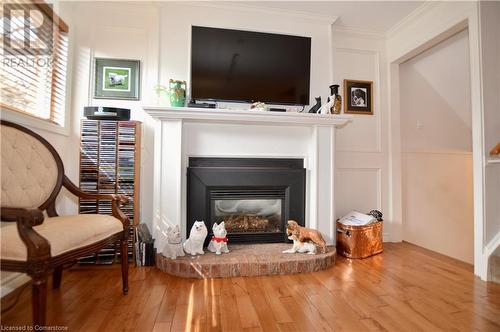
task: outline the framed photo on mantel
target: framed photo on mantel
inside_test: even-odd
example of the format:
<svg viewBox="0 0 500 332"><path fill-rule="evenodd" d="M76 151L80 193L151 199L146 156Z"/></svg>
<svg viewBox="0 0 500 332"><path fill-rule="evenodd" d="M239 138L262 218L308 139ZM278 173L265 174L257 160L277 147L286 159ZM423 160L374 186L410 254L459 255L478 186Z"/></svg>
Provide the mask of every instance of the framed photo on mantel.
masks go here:
<svg viewBox="0 0 500 332"><path fill-rule="evenodd" d="M356 114L373 115L373 96L372 89L373 81L366 81L352 80L344 79L344 113L349 114Z"/></svg>

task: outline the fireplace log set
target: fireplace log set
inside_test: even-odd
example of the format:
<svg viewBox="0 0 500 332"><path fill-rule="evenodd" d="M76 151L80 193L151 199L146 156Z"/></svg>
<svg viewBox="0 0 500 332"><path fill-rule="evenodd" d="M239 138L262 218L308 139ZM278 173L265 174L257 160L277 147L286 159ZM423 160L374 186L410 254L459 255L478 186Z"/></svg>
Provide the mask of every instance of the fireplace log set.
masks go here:
<svg viewBox="0 0 500 332"><path fill-rule="evenodd" d="M280 232L280 226L281 220L280 216L275 216L265 217L260 215L244 214L240 214L236 215L230 215L224 217L224 222L228 233L260 232Z"/></svg>

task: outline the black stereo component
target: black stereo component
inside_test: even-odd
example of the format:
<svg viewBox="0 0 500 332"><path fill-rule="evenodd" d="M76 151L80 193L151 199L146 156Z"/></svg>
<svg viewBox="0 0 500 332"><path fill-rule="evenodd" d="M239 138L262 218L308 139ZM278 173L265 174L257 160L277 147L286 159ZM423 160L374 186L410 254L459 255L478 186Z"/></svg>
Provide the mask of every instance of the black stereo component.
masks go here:
<svg viewBox="0 0 500 332"><path fill-rule="evenodd" d="M130 120L130 109L110 107L94 106L88 106L84 108L84 115L87 119L92 120L107 120L122 121L126 121Z"/></svg>
<svg viewBox="0 0 500 332"><path fill-rule="evenodd" d="M216 108L216 104L214 103L205 103L189 102L188 105L189 108L211 108L215 109Z"/></svg>

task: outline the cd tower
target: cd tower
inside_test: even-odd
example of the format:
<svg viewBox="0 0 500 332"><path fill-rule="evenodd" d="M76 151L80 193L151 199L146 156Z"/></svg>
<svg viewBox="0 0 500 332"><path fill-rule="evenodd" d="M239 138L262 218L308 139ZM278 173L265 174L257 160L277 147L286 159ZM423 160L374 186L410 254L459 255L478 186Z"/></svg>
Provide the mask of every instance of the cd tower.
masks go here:
<svg viewBox="0 0 500 332"><path fill-rule="evenodd" d="M131 202L120 209L129 217L131 223L128 247L129 260L133 261L134 249L134 236L135 226L139 220L139 188L141 133L141 122L135 121L81 120L80 176L80 188L87 193L120 194L128 195ZM98 254L81 258L78 262L89 264L112 264L120 255L119 245L117 244L101 250ZM93 200L79 199L79 213L84 214L98 213L111 215L111 202L106 200Z"/></svg>

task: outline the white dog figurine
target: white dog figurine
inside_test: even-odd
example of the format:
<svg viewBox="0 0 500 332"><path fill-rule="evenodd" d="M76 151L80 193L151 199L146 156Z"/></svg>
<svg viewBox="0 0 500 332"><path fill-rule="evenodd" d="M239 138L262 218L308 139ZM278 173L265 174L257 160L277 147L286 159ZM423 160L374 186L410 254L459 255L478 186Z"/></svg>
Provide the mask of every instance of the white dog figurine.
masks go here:
<svg viewBox="0 0 500 332"><path fill-rule="evenodd" d="M167 243L164 248L162 254L166 257L171 259L175 259L181 256L185 256L181 241L181 236L179 228L179 225L173 226L175 227L168 226L167 231Z"/></svg>
<svg viewBox="0 0 500 332"><path fill-rule="evenodd" d="M211 240L208 246L208 250L217 254L215 255L221 255L221 253L227 253L229 252L227 244L228 241L227 236L227 230L226 232L224 221L222 221L219 225L216 223L214 223L213 228L213 233L214 235Z"/></svg>
<svg viewBox="0 0 500 332"><path fill-rule="evenodd" d="M311 241L303 242L299 241L299 238L293 234L292 234L287 238L293 241L293 245L291 249L285 250L281 253L301 253L316 254L316 245L312 242Z"/></svg>
<svg viewBox="0 0 500 332"><path fill-rule="evenodd" d="M204 221L195 221L191 229L189 238L184 242L183 246L185 252L191 255L204 254L203 245L208 233L207 229L205 225Z"/></svg>

